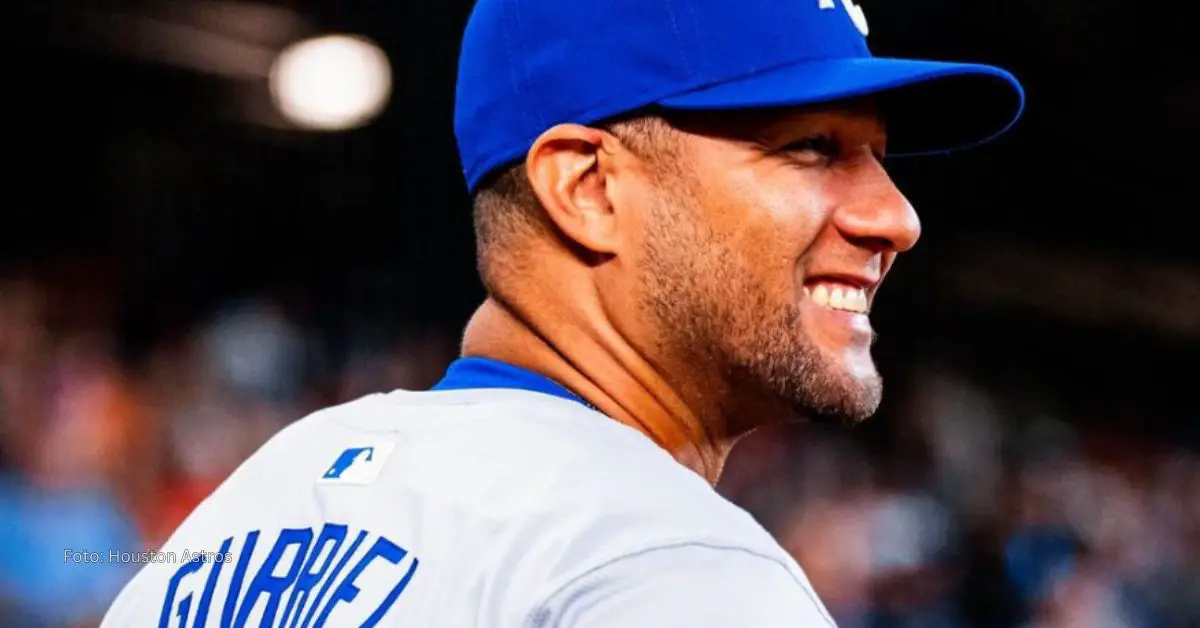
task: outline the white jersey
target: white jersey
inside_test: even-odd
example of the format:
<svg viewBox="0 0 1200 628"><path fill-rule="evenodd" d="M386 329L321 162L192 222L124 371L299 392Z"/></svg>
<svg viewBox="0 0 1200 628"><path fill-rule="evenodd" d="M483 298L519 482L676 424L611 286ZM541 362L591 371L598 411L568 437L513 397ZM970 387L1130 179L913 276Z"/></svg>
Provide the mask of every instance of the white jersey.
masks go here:
<svg viewBox="0 0 1200 628"><path fill-rule="evenodd" d="M561 628L796 628L834 625L797 564L750 515L721 497L709 484L639 432L564 396L514 387L380 393L318 412L285 428L245 462L194 511L118 596L101 627L272 627Z"/></svg>

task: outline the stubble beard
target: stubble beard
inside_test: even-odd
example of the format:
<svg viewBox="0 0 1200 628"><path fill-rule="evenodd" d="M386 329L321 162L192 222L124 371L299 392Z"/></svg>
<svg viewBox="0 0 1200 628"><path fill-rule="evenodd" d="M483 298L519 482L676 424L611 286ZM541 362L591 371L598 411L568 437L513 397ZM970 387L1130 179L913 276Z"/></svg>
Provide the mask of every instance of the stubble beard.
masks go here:
<svg viewBox="0 0 1200 628"><path fill-rule="evenodd" d="M653 213L651 230L641 263L643 288L640 306L663 335L663 346L682 355L684 364L691 360L722 367L729 389L767 396L789 411L787 416L736 417L737 424L760 426L804 420L850 425L866 420L877 411L882 399L882 381L878 374L855 379L810 340L798 301L788 301L766 287L764 278L742 254L719 241L698 225L689 209L658 206Z"/></svg>

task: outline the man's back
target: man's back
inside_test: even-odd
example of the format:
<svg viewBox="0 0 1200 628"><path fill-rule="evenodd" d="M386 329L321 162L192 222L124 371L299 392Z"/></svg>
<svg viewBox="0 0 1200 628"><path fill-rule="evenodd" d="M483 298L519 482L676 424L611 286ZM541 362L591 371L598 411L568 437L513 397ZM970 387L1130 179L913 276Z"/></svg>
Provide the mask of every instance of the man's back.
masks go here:
<svg viewBox="0 0 1200 628"><path fill-rule="evenodd" d="M643 435L570 399L528 390L478 389L380 394L328 409L297 422L267 443L200 506L119 597L103 626L409 626L413 627L831 625L799 568L749 515L721 498L710 485Z"/></svg>

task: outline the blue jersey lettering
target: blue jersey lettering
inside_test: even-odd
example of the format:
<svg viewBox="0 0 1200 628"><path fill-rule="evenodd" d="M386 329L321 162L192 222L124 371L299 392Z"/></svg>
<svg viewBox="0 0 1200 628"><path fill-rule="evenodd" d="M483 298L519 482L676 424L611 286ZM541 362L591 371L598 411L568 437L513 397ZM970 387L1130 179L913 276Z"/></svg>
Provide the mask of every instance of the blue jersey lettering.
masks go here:
<svg viewBox="0 0 1200 628"><path fill-rule="evenodd" d="M183 598L176 609L175 604L175 598L185 577L203 568L203 563L199 558L186 563L176 570L169 581L160 616L159 628L168 628L173 608L179 619L178 627L186 627L192 598L191 592Z"/></svg>
<svg viewBox="0 0 1200 628"><path fill-rule="evenodd" d="M229 537L224 540L217 555L213 557L211 570L208 576L197 612L194 627L203 627L207 625L207 619L217 581L224 563L223 557L228 555L234 537Z"/></svg>
<svg viewBox="0 0 1200 628"><path fill-rule="evenodd" d="M243 627L260 596L267 595L267 603L261 623L266 626L274 626L276 614L284 593L294 582L301 568L313 536L312 528L303 529L286 529L281 532L265 562L261 565L250 586L242 603L234 625L238 628ZM278 576L273 573L285 551L292 546L296 546L297 552L285 574Z"/></svg>
<svg viewBox="0 0 1200 628"><path fill-rule="evenodd" d="M219 628L241 628L254 624L267 628L324 628L332 615L335 623L351 609L369 615L361 625L366 628L378 625L397 602L416 572L420 560L386 537L376 535L372 543L365 543L371 532L359 529L344 550L350 530L345 524L326 523L317 534L312 527L279 530L267 551L266 544L256 560L255 553L261 530L250 531L241 539L225 538L216 554L202 554L177 568L168 583L160 614L159 628L207 628L211 608L215 603L221 607ZM359 578L372 563L399 566L408 557L411 563L385 588L380 587L376 571L369 580ZM232 547L240 541L242 545L231 575L223 577L224 556L230 556ZM260 619L250 620L261 609Z"/></svg>
<svg viewBox="0 0 1200 628"><path fill-rule="evenodd" d="M313 589L321 581L332 564L347 535L348 526L336 524L325 524L317 541L309 553L307 560L292 589L280 623L281 628L296 628ZM319 568L314 572L313 567L322 554L326 545L332 543L332 547Z"/></svg>
<svg viewBox="0 0 1200 628"><path fill-rule="evenodd" d="M242 550L236 563L233 578L228 591L220 622L221 628L231 628L231 624L234 617L234 612L242 590L242 584L252 556L260 531L256 530L248 534L246 543Z"/></svg>
<svg viewBox="0 0 1200 628"><path fill-rule="evenodd" d="M331 573L324 581L318 593L304 618L301 628L308 628L312 620L331 584L337 577L351 557L355 552L368 533L364 530L359 532L357 536L347 551L344 553ZM323 621L318 621L313 628L318 628L323 625Z"/></svg>
<svg viewBox="0 0 1200 628"><path fill-rule="evenodd" d="M394 565L398 564L407 555L407 551L397 546L385 537L379 537L374 544L342 581L325 607L317 622L317 626L323 626L334 608L340 602L353 602L361 592L354 582L375 558L383 558ZM417 563L415 560L408 573L401 580L397 588L392 590L382 604L362 626L366 628L376 625L390 607L411 578L411 572L416 570Z"/></svg>

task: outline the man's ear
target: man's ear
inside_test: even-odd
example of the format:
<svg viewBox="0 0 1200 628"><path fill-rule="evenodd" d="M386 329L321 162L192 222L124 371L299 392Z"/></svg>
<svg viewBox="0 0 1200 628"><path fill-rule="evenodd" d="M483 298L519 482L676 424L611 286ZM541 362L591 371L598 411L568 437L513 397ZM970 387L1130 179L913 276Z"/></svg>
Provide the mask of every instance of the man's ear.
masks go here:
<svg viewBox="0 0 1200 628"><path fill-rule="evenodd" d="M527 154L526 171L532 187L549 218L565 236L582 248L601 254L612 253L616 243L616 221L607 188L605 143L614 141L613 137L603 130L572 124L563 124L549 129L537 139Z"/></svg>

